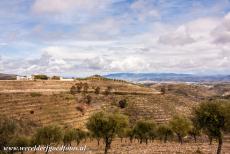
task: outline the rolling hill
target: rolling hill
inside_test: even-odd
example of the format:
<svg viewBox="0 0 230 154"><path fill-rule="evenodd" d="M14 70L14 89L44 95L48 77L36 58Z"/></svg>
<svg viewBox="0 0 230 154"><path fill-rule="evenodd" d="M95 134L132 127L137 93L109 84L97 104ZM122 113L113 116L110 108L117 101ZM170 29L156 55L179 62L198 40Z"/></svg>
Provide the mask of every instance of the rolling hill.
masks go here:
<svg viewBox="0 0 230 154"><path fill-rule="evenodd" d="M128 115L131 122L132 123L140 119L147 119L156 121L158 123L163 123L171 119L176 114L190 115L192 107L197 105L202 101L214 97L229 93L229 85L210 85L212 86L202 85L174 84L156 84L145 86L141 84L135 84L122 81L93 78L88 78L84 80L68 81L0 81L0 116L5 116L22 121L29 121L37 127L50 124L57 124L66 127L73 127L84 128L86 122L90 115L98 111L119 112ZM87 91L74 94L70 94L70 88L80 83L83 84L87 84L88 88ZM129 105L125 108L119 108L118 102L125 99ZM160 92L162 87L166 87L166 94L161 94ZM97 87L101 88L99 94L95 93L95 88ZM112 88L109 94L105 94L105 92L108 87Z"/></svg>
<svg viewBox="0 0 230 154"><path fill-rule="evenodd" d="M16 75L8 74L6 74L0 73L0 80L15 80L16 79Z"/></svg>
<svg viewBox="0 0 230 154"><path fill-rule="evenodd" d="M109 74L104 76L110 78L115 79L126 80L130 81L141 82L147 81L152 82L150 81L159 82L169 81L184 82L229 82L230 80L230 75L201 75L185 74L167 73L117 73L113 74Z"/></svg>

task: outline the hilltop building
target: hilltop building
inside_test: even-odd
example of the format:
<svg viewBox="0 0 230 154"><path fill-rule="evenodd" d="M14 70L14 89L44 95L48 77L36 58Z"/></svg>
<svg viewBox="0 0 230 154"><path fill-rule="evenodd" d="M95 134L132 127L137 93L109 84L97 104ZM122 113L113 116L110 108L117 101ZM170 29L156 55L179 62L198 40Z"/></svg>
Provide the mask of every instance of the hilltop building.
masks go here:
<svg viewBox="0 0 230 154"><path fill-rule="evenodd" d="M60 77L60 80L63 81L74 81L74 79L72 78L66 78Z"/></svg>
<svg viewBox="0 0 230 154"><path fill-rule="evenodd" d="M16 80L23 81L30 80L34 80L34 76L33 75L27 76L18 76L20 75L16 76Z"/></svg>

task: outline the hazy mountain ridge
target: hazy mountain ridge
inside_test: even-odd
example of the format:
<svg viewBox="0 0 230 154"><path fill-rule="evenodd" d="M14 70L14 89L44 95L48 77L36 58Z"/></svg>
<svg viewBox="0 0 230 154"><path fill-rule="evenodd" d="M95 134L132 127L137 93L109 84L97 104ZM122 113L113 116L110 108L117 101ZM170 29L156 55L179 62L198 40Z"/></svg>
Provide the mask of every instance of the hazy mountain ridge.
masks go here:
<svg viewBox="0 0 230 154"><path fill-rule="evenodd" d="M105 77L114 79L118 79L132 81L138 82L147 81L159 81L159 82L163 81L167 81L186 82L229 82L230 80L230 75L201 75L185 74L167 73L114 73L116 74L111 74L105 75Z"/></svg>
<svg viewBox="0 0 230 154"><path fill-rule="evenodd" d="M10 74L6 74L0 73L0 80L15 80L16 79L16 75Z"/></svg>

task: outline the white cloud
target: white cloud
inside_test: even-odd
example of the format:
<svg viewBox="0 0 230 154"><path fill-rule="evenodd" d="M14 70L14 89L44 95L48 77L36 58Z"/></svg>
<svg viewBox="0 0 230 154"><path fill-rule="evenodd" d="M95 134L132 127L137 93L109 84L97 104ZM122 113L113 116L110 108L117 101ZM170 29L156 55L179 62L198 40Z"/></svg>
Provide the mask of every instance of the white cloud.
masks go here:
<svg viewBox="0 0 230 154"><path fill-rule="evenodd" d="M106 18L106 19L93 23L89 25L83 26L85 27L80 28L80 37L87 40L106 40L111 38L111 37L113 38L119 34L120 34L121 30L121 26L123 26L124 22L121 20L113 18Z"/></svg>
<svg viewBox="0 0 230 154"><path fill-rule="evenodd" d="M223 19L217 27L213 30L212 35L213 35L215 39L214 38L214 43L221 44L223 44L230 43L230 13L228 13Z"/></svg>
<svg viewBox="0 0 230 154"><path fill-rule="evenodd" d="M181 26L174 32L170 33L166 35L161 36L159 39L159 43L171 45L184 45L194 43L195 41L190 35L187 30L185 26Z"/></svg>
<svg viewBox="0 0 230 154"><path fill-rule="evenodd" d="M75 9L76 9L79 11L85 10L89 11L93 11L105 8L110 2L110 0L36 0L32 8L32 10L36 13L64 13L72 11Z"/></svg>
<svg viewBox="0 0 230 154"><path fill-rule="evenodd" d="M8 42L3 39L0 42L6 42L18 53L24 53L22 58L4 57L11 48L7 50L4 49L6 45L0 43L1 48L0 55L4 55L0 59L0 69L5 71L19 74L42 73L75 74L76 72L85 73L130 71L157 72L204 72L229 70L229 65L230 56L229 52L230 46L230 14L226 14L225 17L218 16L212 17L222 5L210 10L201 10L200 7L193 6L203 15L199 16L189 8L188 13L183 10L184 16L189 18L179 19L180 15L173 12L173 7L180 9L177 1L161 1L158 6L150 0L139 0L113 5L116 2L120 2L123 0L35 0L31 9L36 14L31 14L29 21L25 21L26 24L18 28L9 36L9 40L18 39L14 43ZM7 33L8 35L15 28L10 27ZM34 58L35 53L41 56ZM68 24L65 23L66 19L70 21ZM20 30L20 37L13 34L18 34ZM24 59L24 54L29 56ZM168 15L170 12L176 14ZM209 15L204 17L204 13ZM27 23L36 23L36 25ZM174 16L178 15L178 19ZM15 23L23 23L18 21ZM172 17L172 20L167 19Z"/></svg>
<svg viewBox="0 0 230 154"><path fill-rule="evenodd" d="M161 14L160 16L160 11L158 11L157 7L152 4L154 3L150 0L136 0L138 1L134 1L130 6L130 8L136 13L136 17L137 16L139 21L144 21L149 19L150 18L158 18L156 19L160 18Z"/></svg>

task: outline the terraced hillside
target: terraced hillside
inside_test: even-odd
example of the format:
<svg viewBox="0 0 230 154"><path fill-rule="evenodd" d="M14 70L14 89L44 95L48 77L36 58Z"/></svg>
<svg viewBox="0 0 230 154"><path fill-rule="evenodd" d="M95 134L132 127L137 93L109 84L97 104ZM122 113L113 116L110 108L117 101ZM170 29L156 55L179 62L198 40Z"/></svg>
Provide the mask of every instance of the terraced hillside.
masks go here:
<svg viewBox="0 0 230 154"><path fill-rule="evenodd" d="M21 120L29 120L38 125L46 125L51 123L55 123L64 126L84 127L84 124L89 116L93 113L102 110L106 110L110 112L120 111L128 115L131 121L135 121L139 119L150 119L160 123L167 121L176 113L184 114L188 115L192 107L198 104L201 99L201 94L196 99L194 94L190 91L191 95L192 96L185 94L186 90L178 91L182 87L188 90L189 88L184 85L179 88L173 87L163 95L159 93L160 86L145 87L142 85L138 85L119 81L109 80L103 80L90 79L86 80L79 80L71 82L69 81L0 81L0 116L6 116ZM70 88L74 85L80 83L87 83L88 87L87 92L81 92L74 95L70 94ZM118 106L118 102L124 99L128 102L128 106L122 109ZM111 87L111 93L105 95L104 92L109 87ZM100 91L98 95L95 92L95 87L100 87ZM215 95L210 92L210 96Z"/></svg>

